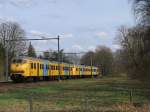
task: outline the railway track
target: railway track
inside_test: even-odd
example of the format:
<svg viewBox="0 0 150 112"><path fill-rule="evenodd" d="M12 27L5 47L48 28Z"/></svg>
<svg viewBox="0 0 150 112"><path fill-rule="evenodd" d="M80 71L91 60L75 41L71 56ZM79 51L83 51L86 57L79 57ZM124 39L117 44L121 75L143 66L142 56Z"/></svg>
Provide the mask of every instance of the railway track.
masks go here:
<svg viewBox="0 0 150 112"><path fill-rule="evenodd" d="M34 83L36 82L31 82L19 83L15 83L11 81L0 81L0 93L4 92L13 91L18 89L27 88L38 87L50 84L51 83L56 83L59 81L41 81Z"/></svg>
<svg viewBox="0 0 150 112"><path fill-rule="evenodd" d="M8 92L9 91L13 91L19 89L26 88L30 88L43 86L52 84L53 83L58 83L58 80L49 81L45 81L33 82L29 82L15 83L13 81L9 80L10 81L0 81L0 93Z"/></svg>

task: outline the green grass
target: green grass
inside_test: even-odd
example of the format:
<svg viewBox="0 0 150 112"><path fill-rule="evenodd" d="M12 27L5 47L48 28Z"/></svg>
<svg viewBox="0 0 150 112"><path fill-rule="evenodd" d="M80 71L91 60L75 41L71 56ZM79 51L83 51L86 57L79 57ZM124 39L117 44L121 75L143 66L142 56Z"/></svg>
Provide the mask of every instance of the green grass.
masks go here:
<svg viewBox="0 0 150 112"><path fill-rule="evenodd" d="M32 98L34 111L52 110L58 112L56 111L69 110L80 111L85 109L90 110L87 108L94 109L98 109L101 107L106 107L108 108L116 104L129 103L130 101L130 90L133 90L133 102L138 102L142 103L148 101L149 101L149 96L150 84L141 84L141 83L137 81L133 81L125 78L102 78L100 79L88 79L70 80L66 80L66 81L47 83L49 84L44 86L38 87L34 87L24 89L20 89L3 93L0 93L0 111L1 111L6 108L16 108L16 104L18 108L26 108L23 111L28 110L29 106L29 98ZM23 110L20 110L17 112L21 111Z"/></svg>

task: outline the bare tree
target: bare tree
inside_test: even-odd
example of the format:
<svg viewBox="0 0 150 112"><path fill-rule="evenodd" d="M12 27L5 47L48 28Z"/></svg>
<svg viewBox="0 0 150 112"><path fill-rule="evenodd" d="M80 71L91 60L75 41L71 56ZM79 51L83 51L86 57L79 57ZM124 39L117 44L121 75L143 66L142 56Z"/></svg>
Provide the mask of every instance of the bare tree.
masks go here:
<svg viewBox="0 0 150 112"><path fill-rule="evenodd" d="M19 24L14 22L8 22L0 24L0 36L1 42L6 48L6 45L9 51L9 59L14 56L23 54L25 52L26 48L26 43L22 41L19 41L21 39L25 38L25 31L21 28ZM5 41L8 40L14 40L12 39L17 40L19 40L17 41Z"/></svg>
<svg viewBox="0 0 150 112"><path fill-rule="evenodd" d="M20 41L20 39L24 39L25 37L25 33L23 29L22 29L18 23L12 22L4 22L6 23L1 23L0 26L0 42L5 49L3 52L4 55L6 51L6 47L7 47L9 56L8 55L9 63L10 63L12 58L16 56L23 55L25 53L26 49L26 42L22 41ZM8 41L10 40L19 40L17 41ZM6 60L4 59L3 59L1 60Z"/></svg>
<svg viewBox="0 0 150 112"><path fill-rule="evenodd" d="M150 73L149 69L150 71L150 51L149 47L150 43L149 41L146 41L146 39L149 34L149 28L148 28L141 26L137 26L132 28L128 28L123 26L118 30L118 39L120 39L119 41L122 47L122 51L124 60L126 60L126 63L124 64L126 68L127 73L133 78L135 78L141 80L149 80L150 78L149 73Z"/></svg>
<svg viewBox="0 0 150 112"><path fill-rule="evenodd" d="M88 52L84 55L82 57L80 61L80 63L86 65L91 66L91 58L93 62L95 53L92 51L90 51Z"/></svg>
<svg viewBox="0 0 150 112"><path fill-rule="evenodd" d="M109 48L105 46L98 46L95 51L95 52L90 51L84 55L81 59L81 64L90 65L91 65L91 58L92 60L92 65L95 66L100 67L101 71L102 69L103 75L106 75L112 73L113 56L113 54L110 48Z"/></svg>
<svg viewBox="0 0 150 112"><path fill-rule="evenodd" d="M133 2L133 8L135 16L139 24L146 26L150 26L150 0L132 0Z"/></svg>

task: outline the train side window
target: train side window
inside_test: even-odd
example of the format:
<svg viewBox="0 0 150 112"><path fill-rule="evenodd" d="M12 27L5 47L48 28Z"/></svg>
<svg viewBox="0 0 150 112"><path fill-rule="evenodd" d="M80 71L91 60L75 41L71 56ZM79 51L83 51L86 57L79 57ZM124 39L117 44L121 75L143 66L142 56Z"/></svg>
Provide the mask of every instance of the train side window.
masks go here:
<svg viewBox="0 0 150 112"><path fill-rule="evenodd" d="M51 67L51 70L54 70L53 64Z"/></svg>
<svg viewBox="0 0 150 112"><path fill-rule="evenodd" d="M40 64L40 69L42 69L42 64Z"/></svg>
<svg viewBox="0 0 150 112"><path fill-rule="evenodd" d="M44 69L44 64L42 64L42 69Z"/></svg>
<svg viewBox="0 0 150 112"><path fill-rule="evenodd" d="M33 63L31 63L31 69L33 69Z"/></svg>
<svg viewBox="0 0 150 112"><path fill-rule="evenodd" d="M34 69L36 69L36 63L34 63Z"/></svg>

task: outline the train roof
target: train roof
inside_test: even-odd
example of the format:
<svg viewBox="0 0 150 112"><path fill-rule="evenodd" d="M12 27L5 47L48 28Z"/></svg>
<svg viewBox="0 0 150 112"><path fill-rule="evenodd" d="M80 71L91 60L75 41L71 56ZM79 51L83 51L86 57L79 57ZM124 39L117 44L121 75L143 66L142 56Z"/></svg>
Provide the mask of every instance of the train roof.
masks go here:
<svg viewBox="0 0 150 112"><path fill-rule="evenodd" d="M50 63L54 63L57 64L55 63L59 64L58 63L57 61L51 61L43 59L37 58L29 57L19 56L21 57L17 57L13 59L23 59L27 60L40 61L49 61ZM61 62L60 64L68 65L69 67L69 65L72 66L87 67L92 67L90 66L84 65L72 64L66 63L62 62L64 63ZM93 67L98 68L94 66L93 66Z"/></svg>

